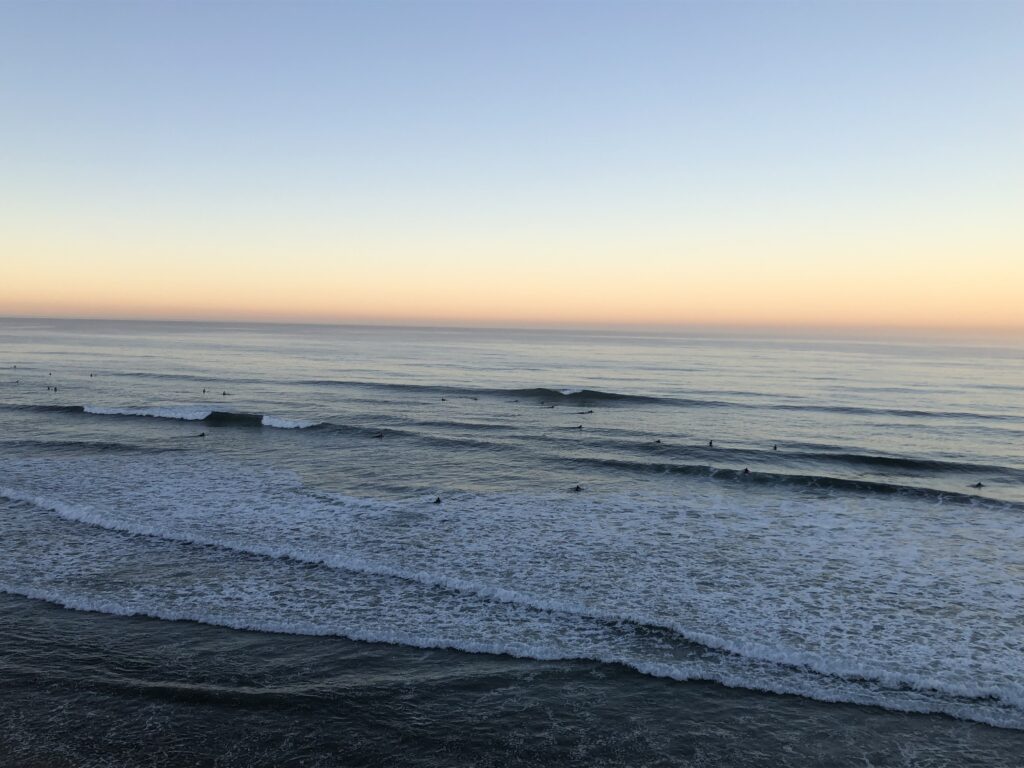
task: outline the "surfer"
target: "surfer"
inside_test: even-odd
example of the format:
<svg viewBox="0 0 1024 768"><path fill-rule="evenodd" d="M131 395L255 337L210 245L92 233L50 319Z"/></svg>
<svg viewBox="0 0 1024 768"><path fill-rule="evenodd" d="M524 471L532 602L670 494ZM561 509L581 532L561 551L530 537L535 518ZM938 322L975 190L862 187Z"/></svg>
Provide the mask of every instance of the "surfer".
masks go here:
<svg viewBox="0 0 1024 768"><path fill-rule="evenodd" d="M431 503L436 504L441 504L442 502L441 498L440 497L436 497L434 501Z"/></svg>
<svg viewBox="0 0 1024 768"><path fill-rule="evenodd" d="M709 447L713 448L714 446L713 440L709 440L708 447Z"/></svg>
<svg viewBox="0 0 1024 768"><path fill-rule="evenodd" d="M657 444L661 444L662 442L662 440L660 439L656 439L654 442Z"/></svg>
<svg viewBox="0 0 1024 768"><path fill-rule="evenodd" d="M983 483L979 481L971 486L973 488L983 488L984 484Z"/></svg>
<svg viewBox="0 0 1024 768"><path fill-rule="evenodd" d="M576 429L580 429L581 430L583 429L583 425L581 424L576 427Z"/></svg>
<svg viewBox="0 0 1024 768"><path fill-rule="evenodd" d="M583 489L578 483L571 491L577 493L582 491Z"/></svg>
<svg viewBox="0 0 1024 768"><path fill-rule="evenodd" d="M204 432L202 432L198 434L197 437L204 438L206 437L206 433Z"/></svg>
<svg viewBox="0 0 1024 768"><path fill-rule="evenodd" d="M742 473L743 475L747 475L751 474L751 471L748 469L750 468L744 468L743 472Z"/></svg>
<svg viewBox="0 0 1024 768"><path fill-rule="evenodd" d="M778 448L777 444L773 444L773 451L777 451L778 449Z"/></svg>

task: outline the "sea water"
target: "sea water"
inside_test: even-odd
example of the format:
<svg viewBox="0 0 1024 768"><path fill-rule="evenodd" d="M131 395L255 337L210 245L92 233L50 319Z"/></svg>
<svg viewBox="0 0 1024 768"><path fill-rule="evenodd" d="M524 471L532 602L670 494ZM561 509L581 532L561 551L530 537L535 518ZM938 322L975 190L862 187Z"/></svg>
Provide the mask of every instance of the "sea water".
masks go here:
<svg viewBox="0 0 1024 768"><path fill-rule="evenodd" d="M188 758L225 765L851 764L1018 765L1024 746L1024 348L1012 340L939 341L644 332L440 329L28 320L0 320L0 668L8 684L1 698L0 756L46 765L175 764Z"/></svg>

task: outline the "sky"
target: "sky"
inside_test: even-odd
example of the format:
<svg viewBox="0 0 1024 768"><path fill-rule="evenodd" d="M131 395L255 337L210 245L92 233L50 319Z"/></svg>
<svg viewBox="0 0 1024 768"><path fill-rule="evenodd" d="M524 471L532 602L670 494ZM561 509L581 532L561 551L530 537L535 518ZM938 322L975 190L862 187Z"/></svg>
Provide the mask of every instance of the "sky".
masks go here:
<svg viewBox="0 0 1024 768"><path fill-rule="evenodd" d="M678 325L1024 329L1024 2L295 2L6 2L0 3L0 315L463 324Z"/></svg>

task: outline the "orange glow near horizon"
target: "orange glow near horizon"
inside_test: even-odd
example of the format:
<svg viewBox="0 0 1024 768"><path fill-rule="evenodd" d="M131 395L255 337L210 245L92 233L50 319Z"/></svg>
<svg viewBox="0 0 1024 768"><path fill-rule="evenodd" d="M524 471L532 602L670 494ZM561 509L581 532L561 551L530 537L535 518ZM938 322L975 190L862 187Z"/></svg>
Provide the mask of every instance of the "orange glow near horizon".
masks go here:
<svg viewBox="0 0 1024 768"><path fill-rule="evenodd" d="M391 3L229 4L0 4L3 172L0 181L0 315L452 325L690 326L1024 330L1024 179L1021 149L1024 4L692 3L567 3Z"/></svg>
<svg viewBox="0 0 1024 768"><path fill-rule="evenodd" d="M190 250L188 258L176 259L172 248L107 250L45 247L21 248L24 257L6 261L0 286L0 315L167 319L464 324L671 325L866 327L1024 330L1024 262L991 247L967 269L956 245L929 248L931 256L893 256L865 244L840 248L817 245L802 254L779 243L752 256L731 246L663 246L636 253L627 245L578 246L571 252L592 254L585 258L568 258L541 247L492 249L487 259L473 257L484 245L457 250L449 242L440 248L419 247L404 255L388 247L293 253L244 249L245 258L229 258L222 249Z"/></svg>

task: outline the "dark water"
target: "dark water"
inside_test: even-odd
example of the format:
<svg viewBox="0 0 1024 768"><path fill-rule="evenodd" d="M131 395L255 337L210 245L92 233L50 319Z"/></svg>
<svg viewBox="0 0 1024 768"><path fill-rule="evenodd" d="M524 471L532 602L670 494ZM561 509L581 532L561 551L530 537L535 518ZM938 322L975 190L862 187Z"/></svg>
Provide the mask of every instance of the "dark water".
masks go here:
<svg viewBox="0 0 1024 768"><path fill-rule="evenodd" d="M1010 343L953 345L622 334L112 323L4 320L0 329L0 761L15 765L1020 765L1024 735L1024 348Z"/></svg>

